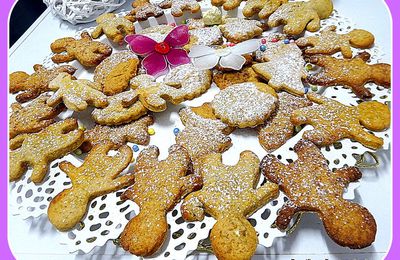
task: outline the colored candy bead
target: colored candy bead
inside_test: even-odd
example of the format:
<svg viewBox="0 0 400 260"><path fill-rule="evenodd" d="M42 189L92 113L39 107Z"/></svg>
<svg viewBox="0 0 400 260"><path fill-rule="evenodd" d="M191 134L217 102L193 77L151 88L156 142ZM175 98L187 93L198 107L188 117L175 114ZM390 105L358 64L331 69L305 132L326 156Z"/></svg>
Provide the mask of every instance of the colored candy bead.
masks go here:
<svg viewBox="0 0 400 260"><path fill-rule="evenodd" d="M288 42L293 43L296 41L293 39L292 39Z"/></svg>
<svg viewBox="0 0 400 260"><path fill-rule="evenodd" d="M276 38L274 38L270 41L273 42L278 42L278 39Z"/></svg>
<svg viewBox="0 0 400 260"><path fill-rule="evenodd" d="M313 69L313 65L311 64L307 64L305 68L306 68L307 71L309 71Z"/></svg>
<svg viewBox="0 0 400 260"><path fill-rule="evenodd" d="M264 37L262 40L261 38L261 43L264 44L266 44L267 41Z"/></svg>
<svg viewBox="0 0 400 260"><path fill-rule="evenodd" d="M173 135L178 135L178 134L180 131L180 129L178 128L174 128L173 133L175 134Z"/></svg>
<svg viewBox="0 0 400 260"><path fill-rule="evenodd" d="M148 130L148 134L153 135L155 134L155 130L153 128L149 128Z"/></svg>
<svg viewBox="0 0 400 260"><path fill-rule="evenodd" d="M228 42L227 45L228 47L232 47L236 45L235 44L230 42Z"/></svg>
<svg viewBox="0 0 400 260"><path fill-rule="evenodd" d="M176 27L176 23L170 23L169 25L173 27Z"/></svg>
<svg viewBox="0 0 400 260"><path fill-rule="evenodd" d="M133 157L132 156L131 163L134 163L135 162L135 158Z"/></svg>
<svg viewBox="0 0 400 260"><path fill-rule="evenodd" d="M309 91L309 87L307 86L305 86L305 93L306 95Z"/></svg>
<svg viewBox="0 0 400 260"><path fill-rule="evenodd" d="M265 50L266 52L266 45L261 45L260 47L260 51L264 52Z"/></svg>
<svg viewBox="0 0 400 260"><path fill-rule="evenodd" d="M300 132L302 129L302 127L300 126L296 126L295 129L296 132Z"/></svg>
<svg viewBox="0 0 400 260"><path fill-rule="evenodd" d="M132 147L134 152L138 152L139 151L139 147L137 145L133 145Z"/></svg>
<svg viewBox="0 0 400 260"><path fill-rule="evenodd" d="M285 39L284 42L285 44L289 44L290 42L290 40L289 39Z"/></svg>
<svg viewBox="0 0 400 260"><path fill-rule="evenodd" d="M81 149L77 149L73 152L77 155L82 155L82 153L83 153Z"/></svg>
<svg viewBox="0 0 400 260"><path fill-rule="evenodd" d="M318 91L318 87L314 85L312 85L311 88L312 91L314 92Z"/></svg>

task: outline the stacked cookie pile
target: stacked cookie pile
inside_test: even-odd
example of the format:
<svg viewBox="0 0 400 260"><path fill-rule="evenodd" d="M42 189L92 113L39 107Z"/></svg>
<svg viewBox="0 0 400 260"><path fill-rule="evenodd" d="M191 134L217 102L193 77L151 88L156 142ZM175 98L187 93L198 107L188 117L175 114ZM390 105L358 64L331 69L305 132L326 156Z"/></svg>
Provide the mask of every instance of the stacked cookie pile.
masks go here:
<svg viewBox="0 0 400 260"><path fill-rule="evenodd" d="M166 240L168 228L166 214L182 201L181 214L185 221L201 221L207 213L217 220L210 234L212 249L219 259L250 259L255 252L258 241L256 232L247 218L282 192L289 198L276 217L276 227L282 230L287 229L294 215L305 210L319 215L329 236L340 245L352 248L365 248L374 242L377 228L374 218L366 208L341 198L346 186L363 176L357 167L346 167L331 171L320 149L344 139L350 139L374 150L382 148L384 140L373 134L390 128L390 108L385 104L371 100L374 94L365 86L368 81L390 89L391 66L387 64L368 64L370 56L366 51L356 54L355 48L366 50L374 45L374 36L368 31L357 29L345 34L338 33L333 25L314 36L299 37L304 31L315 32L321 29L321 20L328 19L334 9L331 0L312 0L305 2L289 2L285 0L247 0L241 10L245 18L223 17L219 9L236 10L242 1L210 0L215 7L204 13L202 18L188 18L183 25L157 25L135 32L134 22L162 16L167 8L175 18L202 11L198 0L163 1L158 4L145 0L132 2L133 10L127 15L104 14L96 20L98 24L93 33L85 32L78 38L67 37L54 41L51 45L53 63L78 62L87 70L94 69L93 80L79 79L74 76L77 69L70 65L61 65L50 69L34 64L34 74L19 71L10 74L10 93L16 94L16 103L11 104L10 125L10 181L18 181L32 167L31 180L38 185L42 182L52 161L73 152L88 153L79 168L66 161L58 165L71 179L72 187L61 192L49 203L48 219L60 231L70 231L85 215L91 199L129 187L120 198L135 201L141 211L130 220L120 237L121 247L137 256L150 256L156 253ZM141 151L135 162L129 143L147 146L154 131L150 127L157 119L157 113L168 113L167 107L200 97L211 87L220 89L211 101L196 107L184 107L178 112L185 129L175 132L177 143L170 148L166 160L158 161L159 147L150 146ZM249 149L241 153L239 162L233 166L222 164L222 154L232 146L231 132L243 128L257 130L260 144L266 151L262 161ZM351 89L359 101L359 106L350 106L309 91L309 85L340 86ZM299 159L286 165L270 154L283 145L305 125L313 126L294 147ZM58 115L67 109L78 113L89 110L95 126L90 129L80 126L76 118L58 120ZM256 187L262 173L267 180L261 187ZM112 46L127 44L127 50L117 51ZM96 41L104 33L111 44ZM209 52L195 53L199 46L208 47ZM134 172L125 173L125 168L134 163ZM268 29L281 26L281 32L272 32ZM319 70L307 71L306 66L316 66ZM330 56L341 52L342 58ZM117 150L116 155L109 155L110 150ZM244 46L257 46L243 51Z"/></svg>

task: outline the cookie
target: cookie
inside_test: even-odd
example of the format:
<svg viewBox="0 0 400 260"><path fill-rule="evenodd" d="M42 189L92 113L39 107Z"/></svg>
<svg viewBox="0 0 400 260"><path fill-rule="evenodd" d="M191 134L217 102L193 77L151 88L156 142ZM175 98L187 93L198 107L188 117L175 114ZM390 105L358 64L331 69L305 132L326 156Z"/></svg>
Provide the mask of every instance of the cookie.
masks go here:
<svg viewBox="0 0 400 260"><path fill-rule="evenodd" d="M232 85L247 82L261 82L261 77L256 73L255 72L252 67L246 67L239 71L227 72L218 72L213 75L213 82L222 90Z"/></svg>
<svg viewBox="0 0 400 260"><path fill-rule="evenodd" d="M222 22L222 13L220 9L214 6L213 5L210 9L203 13L203 21L206 26L220 25Z"/></svg>
<svg viewBox="0 0 400 260"><path fill-rule="evenodd" d="M115 43L122 44L124 43L124 38L126 35L130 35L135 33L135 28L133 23L124 17L117 17L116 14L110 13L106 13L101 15L96 19L96 23L98 24L94 30L90 35L95 39L99 38L104 33L108 39Z"/></svg>
<svg viewBox="0 0 400 260"><path fill-rule="evenodd" d="M159 151L157 147L151 146L145 149L139 154L134 172L135 176L135 184L122 194L121 198L133 200L139 207L140 211L134 218L129 221L121 235L120 240L121 246L126 250L138 256L149 256L154 254L162 245L166 239L168 228L166 213L173 209L180 200L187 194L198 188L201 184L200 178L193 175L194 174L187 175L190 165L190 159L188 154L184 148L175 145L170 148L168 157L164 160L158 161Z"/></svg>
<svg viewBox="0 0 400 260"><path fill-rule="evenodd" d="M165 13L164 12L158 5L150 3L150 1L148 0L137 0L132 2L132 7L134 8L130 12L126 17L129 21L135 22L136 20L140 21L144 21L151 17L156 17L156 18L161 16Z"/></svg>
<svg viewBox="0 0 400 260"><path fill-rule="evenodd" d="M324 86L344 86L350 88L356 96L362 99L367 99L372 97L372 93L365 86L366 83L371 82L389 89L391 85L391 65L383 63L379 63L371 65L366 63L369 59L371 55L366 52L364 52L351 59L338 59L330 56L318 55L310 57L310 62L322 68L315 73L308 75L307 79L309 83Z"/></svg>
<svg viewBox="0 0 400 260"><path fill-rule="evenodd" d="M318 31L321 27L320 22L321 19L325 19L329 17L333 10L333 5L331 0L312 0L305 2L306 1L296 2L289 2L282 5L272 14L270 16L268 20L268 27L275 27L283 25L283 33L290 35L299 35L305 30L312 32Z"/></svg>
<svg viewBox="0 0 400 260"><path fill-rule="evenodd" d="M275 110L278 100L275 91L267 85L263 83L245 82L247 83L235 84L223 90L216 95L211 103L211 105L217 117L230 126L240 128L253 127L263 123Z"/></svg>
<svg viewBox="0 0 400 260"><path fill-rule="evenodd" d="M116 149L124 145L128 142L134 143L140 145L148 145L150 141L150 136L148 132L148 127L154 123L153 117L149 116L145 116L136 121L134 121L128 124L116 126L107 126L97 125L93 128L85 131L83 144L81 145L81 149L83 152L87 152L97 145L108 142L112 143L112 148Z"/></svg>
<svg viewBox="0 0 400 260"><path fill-rule="evenodd" d="M255 64L252 67L255 72L268 81L268 85L275 89L277 91L284 90L292 94L303 96L305 91L302 79L306 79L307 75L304 68L305 60L303 59L301 50L298 48L296 44L285 44L281 42L274 43L269 42L265 45L266 49L263 55L263 60L266 62Z"/></svg>
<svg viewBox="0 0 400 260"><path fill-rule="evenodd" d="M49 88L55 92L47 101L48 105L53 107L63 102L67 108L76 111L82 111L86 109L90 105L96 107L104 107L108 105L107 97L100 91L97 89L101 88L95 83L88 80L73 80L72 76L66 73L60 73L54 80L49 83Z"/></svg>
<svg viewBox="0 0 400 260"><path fill-rule="evenodd" d="M134 181L134 175L120 175L123 170L128 166L132 159L133 154L131 148L125 145L119 148L116 155L112 156L107 154L113 148L113 143L104 143L95 146L88 155L81 166L77 167L68 161L64 161L59 164L60 169L66 173L71 180L72 187L64 190L60 194L56 195L49 205L47 214L50 221L54 227L61 231L68 231L75 227L82 219L86 214L91 200L97 197L114 192L132 184Z"/></svg>
<svg viewBox="0 0 400 260"><path fill-rule="evenodd" d="M189 46L185 46L185 49L190 49L191 46L196 45L203 45L207 46L216 45L220 45L224 42L223 41L222 33L218 26L214 26L210 27L200 28L189 30L190 38Z"/></svg>
<svg viewBox="0 0 400 260"><path fill-rule="evenodd" d="M312 142L319 146L327 146L346 138L356 141L368 148L377 150L383 146L383 139L365 130L363 126L368 129L374 131L381 131L390 127L390 111L388 106L376 101L363 102L357 106L346 106L334 100L315 94L308 94L307 98L318 104L312 106L299 109L293 112L291 116L291 121L295 126L299 125L308 124L312 125L315 129L304 132L303 138Z"/></svg>
<svg viewBox="0 0 400 260"><path fill-rule="evenodd" d="M320 35L316 36L303 37L295 41L299 47L305 48L306 47L311 47L304 50L305 54L308 55L322 54L331 55L336 53L341 52L344 58L352 58L353 55L351 47L363 49L369 48L373 45L375 40L374 35L367 31L361 29L357 29L353 30L348 33L344 34L340 34L336 33L336 26L330 26L322 30Z"/></svg>
<svg viewBox="0 0 400 260"><path fill-rule="evenodd" d="M58 39L52 43L50 47L52 52L56 54L51 58L54 63L62 63L71 61L76 60L84 66L89 67L94 67L101 63L100 62L112 54L112 50L111 46L101 42L97 41L93 41L89 33L85 31L81 35L81 39L77 39L70 37Z"/></svg>
<svg viewBox="0 0 400 260"><path fill-rule="evenodd" d="M294 134L294 130L295 126L291 123L290 118L292 112L298 109L312 105L312 102L307 99L302 97L298 97L285 92L281 92L277 94L279 102L276 109L274 113L263 125L258 128L258 138L261 145L266 151L271 152L277 149L287 142Z"/></svg>
<svg viewBox="0 0 400 260"><path fill-rule="evenodd" d="M212 76L210 70L199 70L192 64L185 64L171 69L165 77L163 82L155 82L155 78L149 75L140 75L131 80L131 87L136 90L143 105L152 112L160 112L165 110L167 106L166 101L168 101L174 104L178 104L186 100L191 100L199 96L208 90L211 85Z"/></svg>
<svg viewBox="0 0 400 260"><path fill-rule="evenodd" d="M201 8L198 2L202 0L163 0L159 5L160 7L164 9L171 8L171 14L175 17L181 17L184 13L184 11L189 11L193 14L199 12Z"/></svg>
<svg viewBox="0 0 400 260"><path fill-rule="evenodd" d="M64 65L50 69L47 69L41 65L37 64L33 66L34 70L34 73L30 75L25 72L20 71L14 72L9 75L9 92L14 94L23 91L23 93L21 93L16 96L16 100L21 103L23 103L34 99L43 93L50 91L48 87L50 81L51 81L61 73L67 73L73 75L77 69L74 67L68 65Z"/></svg>
<svg viewBox="0 0 400 260"><path fill-rule="evenodd" d="M129 87L129 81L137 74L138 66L140 62L138 57L130 51L123 51L121 52L115 53L101 62L96 68L94 72L94 81L102 85L102 92L108 95L114 95L119 93L125 90Z"/></svg>
<svg viewBox="0 0 400 260"><path fill-rule="evenodd" d="M219 27L225 38L229 41L233 43L237 43L251 39L257 36L259 36L263 33L262 22L255 20L250 20L242 18L225 18L222 25L219 26Z"/></svg>
<svg viewBox="0 0 400 260"><path fill-rule="evenodd" d="M166 36L174 29L174 27L170 25L155 25L142 30L141 32L140 30L140 35L144 35L149 37L157 42L161 42L165 40Z"/></svg>
<svg viewBox="0 0 400 260"><path fill-rule="evenodd" d="M176 135L176 143L187 150L193 163L193 168L196 174L198 168L197 164L203 156L212 153L217 152L221 153L229 149L232 145L231 138L228 136L234 129L217 119L209 103L205 103L199 107L188 107L182 108L179 112L180 119L185 127L185 128Z"/></svg>
<svg viewBox="0 0 400 260"><path fill-rule="evenodd" d="M33 133L38 132L51 124L55 122L55 117L64 110L64 106L60 105L53 108L47 105L46 102L49 96L42 96L37 98L30 103L24 107L19 103L15 103L11 104L11 113L9 119L9 137L10 139L20 134L29 133Z"/></svg>
<svg viewBox="0 0 400 260"><path fill-rule="evenodd" d="M268 19L269 16L273 13L282 5L288 2L288 0L247 0L246 3L245 7L243 9L243 15L246 17L251 17L257 14L260 19Z"/></svg>
<svg viewBox="0 0 400 260"><path fill-rule="evenodd" d="M77 120L71 118L50 125L38 133L26 134L21 134L10 140L9 165L9 181L16 181L20 179L24 173L28 170L28 166L32 167L33 169L30 179L36 184L41 183L47 173L50 162L75 150L80 146L83 141L84 135L82 130L78 130Z"/></svg>
<svg viewBox="0 0 400 260"><path fill-rule="evenodd" d="M253 213L278 195L278 185L268 182L256 189L256 186L260 178L259 159L252 151L245 151L240 154L239 162L236 165L230 166L222 164L222 155L218 153L209 154L203 157L200 172L203 182L203 186L201 190L189 194L185 199L181 207L182 217L187 221L201 221L207 212L217 220L210 233L211 244L213 251L218 259L250 259L255 252L258 242L256 231L246 218L251 216Z"/></svg>
<svg viewBox="0 0 400 260"><path fill-rule="evenodd" d="M231 10L238 8L243 0L211 0L211 4L218 7L222 6L224 10L228 11Z"/></svg>
<svg viewBox="0 0 400 260"><path fill-rule="evenodd" d="M375 238L377 229L375 219L368 210L358 204L343 199L343 193L349 183L356 181L361 178L362 174L356 167L347 167L341 168L333 172L328 168L328 164L322 153L315 145L308 141L301 140L295 145L294 150L298 156L297 160L287 165L282 163L272 155L267 155L262 161L261 166L263 174L271 181L278 184L280 188L289 199L280 210L275 222L277 227L282 230L286 229L294 215L300 212L312 212L317 213L323 223L328 235L339 245L357 249L363 248L372 244Z"/></svg>
<svg viewBox="0 0 400 260"><path fill-rule="evenodd" d="M139 118L147 113L148 110L143 105L138 99L138 94L133 90L129 90L107 98L108 102L108 106L104 108L98 108L94 109L92 113L92 117L96 123L103 125L118 125L128 123Z"/></svg>
<svg viewBox="0 0 400 260"><path fill-rule="evenodd" d="M185 21L187 22L185 22L189 30L197 29L201 28L205 28L206 26L204 22L203 18L190 18Z"/></svg>

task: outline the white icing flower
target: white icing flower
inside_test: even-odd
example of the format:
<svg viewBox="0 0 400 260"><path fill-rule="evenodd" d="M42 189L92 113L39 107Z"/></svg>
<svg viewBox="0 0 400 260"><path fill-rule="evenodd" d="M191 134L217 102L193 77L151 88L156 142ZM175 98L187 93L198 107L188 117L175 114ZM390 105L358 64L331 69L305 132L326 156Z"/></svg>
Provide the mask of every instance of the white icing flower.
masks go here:
<svg viewBox="0 0 400 260"><path fill-rule="evenodd" d="M240 70L247 60L241 55L254 52L258 49L260 44L258 39L254 39L246 41L242 42L234 46L221 49L215 49L211 47L206 46L198 45L193 46L190 51L189 56L192 60L193 64L200 69L210 69L214 68L218 64L224 68L228 68L236 70Z"/></svg>

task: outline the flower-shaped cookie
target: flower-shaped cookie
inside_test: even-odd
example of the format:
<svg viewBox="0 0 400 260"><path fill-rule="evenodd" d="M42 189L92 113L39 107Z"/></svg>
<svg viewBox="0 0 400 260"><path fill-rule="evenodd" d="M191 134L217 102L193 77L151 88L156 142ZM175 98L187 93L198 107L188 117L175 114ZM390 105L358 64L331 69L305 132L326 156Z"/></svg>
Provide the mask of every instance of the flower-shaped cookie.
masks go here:
<svg viewBox="0 0 400 260"><path fill-rule="evenodd" d="M162 42L158 42L147 36L138 34L126 36L125 40L129 45L132 51L137 54L144 57L142 64L148 74L156 77L167 73L170 65L175 67L181 65L191 62L186 52L186 51L181 48L189 42L189 38L188 27L184 24L173 29Z"/></svg>

